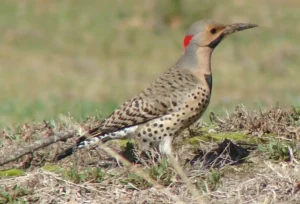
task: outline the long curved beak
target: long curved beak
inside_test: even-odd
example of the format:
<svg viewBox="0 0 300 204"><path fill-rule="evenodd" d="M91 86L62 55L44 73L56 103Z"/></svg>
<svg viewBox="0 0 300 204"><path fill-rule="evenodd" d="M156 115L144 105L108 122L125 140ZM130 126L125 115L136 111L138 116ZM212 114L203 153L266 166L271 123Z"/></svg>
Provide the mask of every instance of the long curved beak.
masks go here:
<svg viewBox="0 0 300 204"><path fill-rule="evenodd" d="M234 23L236 24L231 24L226 26L225 30L223 31L223 35L228 35L238 31L240 31L251 28L257 27L259 25L247 23Z"/></svg>

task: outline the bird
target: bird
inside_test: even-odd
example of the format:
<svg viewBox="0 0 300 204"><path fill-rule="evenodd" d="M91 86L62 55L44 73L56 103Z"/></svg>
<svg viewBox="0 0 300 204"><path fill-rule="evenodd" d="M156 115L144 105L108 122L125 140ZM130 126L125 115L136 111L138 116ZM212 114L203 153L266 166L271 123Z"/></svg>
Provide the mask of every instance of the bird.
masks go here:
<svg viewBox="0 0 300 204"><path fill-rule="evenodd" d="M139 93L124 103L112 113L97 127L88 131L88 133L80 137L75 145L63 151L56 156L58 161L72 154L75 150L87 147L98 142L105 142L116 139L127 139L132 138L137 141L143 149L147 149L156 148L160 152L167 155L172 154L172 142L174 138L179 136L182 131L197 121L203 115L209 104L212 92L212 85L213 83L211 65L211 56L214 50L224 38L233 33L247 29L257 27L257 24L245 23L223 24L212 20L200 20L191 25L186 34L183 43L184 51L176 63L149 86Z"/></svg>

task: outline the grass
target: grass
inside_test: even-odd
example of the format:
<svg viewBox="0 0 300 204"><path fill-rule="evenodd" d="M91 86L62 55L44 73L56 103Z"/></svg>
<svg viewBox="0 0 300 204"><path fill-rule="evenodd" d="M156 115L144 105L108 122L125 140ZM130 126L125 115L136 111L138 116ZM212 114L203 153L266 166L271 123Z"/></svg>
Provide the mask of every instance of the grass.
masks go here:
<svg viewBox="0 0 300 204"><path fill-rule="evenodd" d="M279 161L290 161L292 156L293 152L298 151L296 148L296 144L293 140L293 142L291 142L273 141L266 145L261 145L257 148L261 151L266 153L269 157L271 159ZM297 155L299 154L297 153L296 153Z"/></svg>
<svg viewBox="0 0 300 204"><path fill-rule="evenodd" d="M0 174L0 178L3 177L7 177L22 176L24 173L24 171L19 169L12 169L5 171L1 171Z"/></svg>
<svg viewBox="0 0 300 204"><path fill-rule="evenodd" d="M267 0L246 2L227 1L226 5L216 1L202 1L200 7L196 1L170 0L166 2L154 1L147 3L131 0L125 3L118 0L106 2L92 1L88 2L77 0L75 4L68 1L42 1L30 0L22 2L4 0L0 7L1 13L3 17L0 21L1 37L0 59L1 63L0 90L1 97L0 106L0 128L19 123L54 119L60 114L66 115L70 113L78 120L100 114L103 118L121 103L147 86L157 77L170 67L182 53L182 38L188 26L197 19L212 18L228 23L240 21L257 23L261 27L228 37L215 51L213 55L214 88L211 103L207 113L211 111L221 114L226 110L232 111L236 104L244 103L250 109L277 105L299 105L298 77L300 73L298 68L299 60L297 56L298 50L294 45L299 43L299 30L294 27L298 13L296 0L283 1L277 0L271 4Z"/></svg>
<svg viewBox="0 0 300 204"><path fill-rule="evenodd" d="M3 203L27 203L26 199L21 198L30 194L30 190L29 192L28 189L22 187L17 185L16 185L9 191L5 190L0 188L0 202Z"/></svg>

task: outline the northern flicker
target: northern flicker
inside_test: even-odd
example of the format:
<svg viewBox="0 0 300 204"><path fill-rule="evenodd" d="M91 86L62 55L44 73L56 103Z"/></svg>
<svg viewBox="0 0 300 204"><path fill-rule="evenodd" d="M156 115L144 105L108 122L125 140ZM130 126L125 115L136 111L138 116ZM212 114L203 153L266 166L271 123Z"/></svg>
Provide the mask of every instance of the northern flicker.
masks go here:
<svg viewBox="0 0 300 204"><path fill-rule="evenodd" d="M140 93L127 101L106 118L100 126L88 132L88 136L84 136L77 142L76 146L69 148L58 155L56 159L61 159L71 154L77 149L85 147L100 141L104 142L115 139L133 138L139 141L143 148L157 148L160 152L171 155L173 138L179 135L182 131L200 118L208 106L212 91L211 54L216 47L226 36L235 32L255 27L255 24L241 23L226 25L209 21L198 21L191 26L184 39L184 47L185 51L173 67L172 67L149 86Z"/></svg>

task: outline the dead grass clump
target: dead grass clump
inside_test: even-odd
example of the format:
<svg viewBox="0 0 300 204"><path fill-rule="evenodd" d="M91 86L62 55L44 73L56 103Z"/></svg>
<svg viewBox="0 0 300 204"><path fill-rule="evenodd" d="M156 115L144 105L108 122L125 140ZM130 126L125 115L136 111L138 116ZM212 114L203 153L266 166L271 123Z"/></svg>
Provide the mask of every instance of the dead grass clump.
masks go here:
<svg viewBox="0 0 300 204"><path fill-rule="evenodd" d="M265 134L271 134L291 139L295 138L296 139L300 139L300 129L299 127L300 115L295 108L280 108L276 107L271 109L267 111L257 111L251 112L247 110L244 106L241 105L236 107L235 112L223 120L219 120L214 117L213 121L217 123L221 131L244 131L255 136L261 136Z"/></svg>

